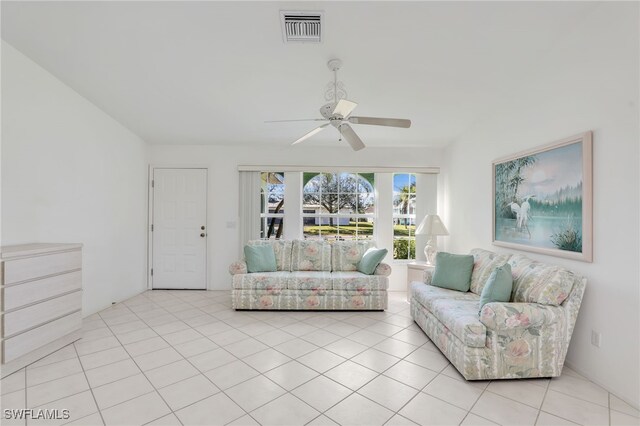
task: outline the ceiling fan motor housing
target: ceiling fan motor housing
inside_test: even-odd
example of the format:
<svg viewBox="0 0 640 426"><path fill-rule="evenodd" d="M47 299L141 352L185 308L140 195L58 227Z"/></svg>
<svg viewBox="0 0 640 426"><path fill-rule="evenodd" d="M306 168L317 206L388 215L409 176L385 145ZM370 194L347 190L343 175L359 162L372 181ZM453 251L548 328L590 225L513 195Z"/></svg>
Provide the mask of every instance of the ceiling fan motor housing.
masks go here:
<svg viewBox="0 0 640 426"><path fill-rule="evenodd" d="M337 104L335 103L329 103L322 106L320 110L322 116L327 120L329 120L329 124L338 129L343 122L345 118L340 114L334 114L335 109Z"/></svg>
<svg viewBox="0 0 640 426"><path fill-rule="evenodd" d="M325 119L334 121L337 120L341 120L343 117L336 115L333 114L334 109L335 111L336 103L327 103L320 108L320 112L321 114Z"/></svg>

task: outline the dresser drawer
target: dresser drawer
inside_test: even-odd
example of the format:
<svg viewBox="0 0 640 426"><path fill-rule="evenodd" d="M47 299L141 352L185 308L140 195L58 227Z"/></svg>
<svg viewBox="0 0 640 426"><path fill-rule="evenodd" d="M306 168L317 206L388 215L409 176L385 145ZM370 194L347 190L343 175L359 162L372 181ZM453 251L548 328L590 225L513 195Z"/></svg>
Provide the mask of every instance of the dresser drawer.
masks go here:
<svg viewBox="0 0 640 426"><path fill-rule="evenodd" d="M76 271L68 273L49 277L7 287L2 289L3 295L2 299L3 303L2 310L6 312L12 310L66 293L82 288L82 271Z"/></svg>
<svg viewBox="0 0 640 426"><path fill-rule="evenodd" d="M38 326L55 319L81 309L82 303L82 292L78 290L72 293L32 305L3 315L2 328L3 336L12 336L29 329Z"/></svg>
<svg viewBox="0 0 640 426"><path fill-rule="evenodd" d="M17 259L9 259L4 261L4 285L8 285L51 275L67 272L74 270L81 269L82 263L82 256L80 250L66 252L56 253L48 255Z"/></svg>
<svg viewBox="0 0 640 426"><path fill-rule="evenodd" d="M2 362L7 363L44 345L81 328L82 319L81 312L79 311L36 328L4 340L2 346L3 358Z"/></svg>

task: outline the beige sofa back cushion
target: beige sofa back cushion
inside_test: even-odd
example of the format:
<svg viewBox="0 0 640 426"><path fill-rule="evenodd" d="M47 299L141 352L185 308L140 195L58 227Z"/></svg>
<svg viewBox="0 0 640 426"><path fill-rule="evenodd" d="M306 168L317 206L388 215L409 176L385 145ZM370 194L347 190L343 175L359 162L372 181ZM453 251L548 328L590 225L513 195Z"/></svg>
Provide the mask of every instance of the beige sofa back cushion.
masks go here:
<svg viewBox="0 0 640 426"><path fill-rule="evenodd" d="M247 245L272 245L276 258L276 263L277 271L291 271L292 259L292 241L269 239L271 240L250 240Z"/></svg>
<svg viewBox="0 0 640 426"><path fill-rule="evenodd" d="M367 249L374 246L373 242L369 240L361 240L359 241L338 241L333 243L332 248L332 271L356 271L358 263L362 260L363 256Z"/></svg>
<svg viewBox="0 0 640 426"><path fill-rule="evenodd" d="M504 265L512 255L506 254L504 255L477 248L471 250L470 254L474 256L474 264L471 278L470 291L478 295L481 294L487 280L495 268Z"/></svg>
<svg viewBox="0 0 640 426"><path fill-rule="evenodd" d="M331 245L325 241L319 240L294 240L292 250L291 265L292 271L331 271Z"/></svg>
<svg viewBox="0 0 640 426"><path fill-rule="evenodd" d="M532 260L522 255L516 254L509 259L514 279L512 297L512 302L536 303L548 305L558 306L567 298L571 291L577 276L575 273L562 267L543 263Z"/></svg>

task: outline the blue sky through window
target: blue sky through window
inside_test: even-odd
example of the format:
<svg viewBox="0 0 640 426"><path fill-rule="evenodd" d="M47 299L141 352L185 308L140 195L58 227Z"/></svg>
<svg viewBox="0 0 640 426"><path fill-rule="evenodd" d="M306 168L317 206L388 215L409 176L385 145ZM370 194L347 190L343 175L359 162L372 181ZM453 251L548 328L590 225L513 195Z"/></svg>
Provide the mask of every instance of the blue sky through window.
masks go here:
<svg viewBox="0 0 640 426"><path fill-rule="evenodd" d="M407 174L401 173L403 174L394 174L393 179L393 183L394 191L401 191L402 188L411 184L411 183L416 184L416 178L414 174Z"/></svg>

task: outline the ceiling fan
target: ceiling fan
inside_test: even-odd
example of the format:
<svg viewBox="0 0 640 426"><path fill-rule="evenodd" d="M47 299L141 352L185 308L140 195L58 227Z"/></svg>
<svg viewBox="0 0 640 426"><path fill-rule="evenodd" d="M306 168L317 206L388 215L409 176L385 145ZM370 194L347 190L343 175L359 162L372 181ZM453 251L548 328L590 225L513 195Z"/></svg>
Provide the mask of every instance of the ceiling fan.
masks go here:
<svg viewBox="0 0 640 426"><path fill-rule="evenodd" d="M365 145L349 124L359 124L384 126L406 128L410 127L411 121L407 119L351 116L351 114L358 104L352 101L346 99L347 95L343 83L337 80L337 72L342 65L342 61L338 59L332 59L327 64L328 68L334 73L334 80L328 84L325 94L325 99L330 102L324 105L320 108L320 112L323 118L312 119L282 120L266 121L267 123L280 122L309 121L322 121L327 123L322 124L304 135L292 143L293 146L304 141L323 130L330 125L336 128L349 144L353 150L357 151L365 148Z"/></svg>

